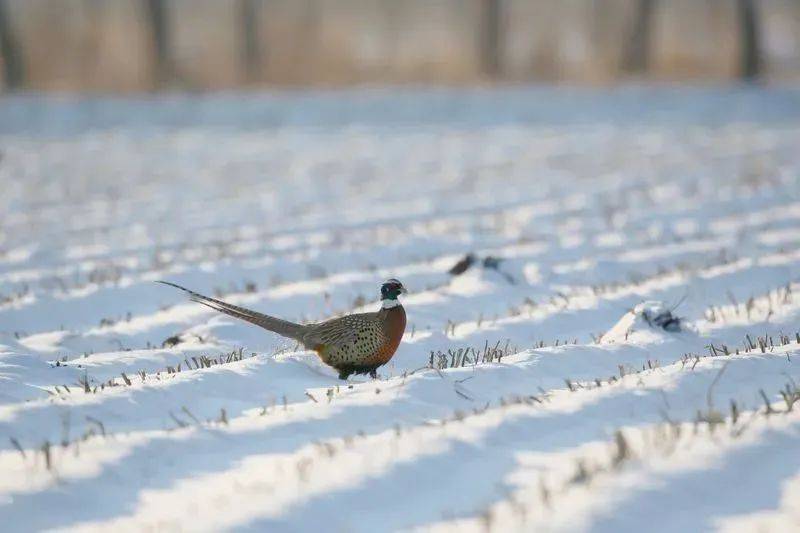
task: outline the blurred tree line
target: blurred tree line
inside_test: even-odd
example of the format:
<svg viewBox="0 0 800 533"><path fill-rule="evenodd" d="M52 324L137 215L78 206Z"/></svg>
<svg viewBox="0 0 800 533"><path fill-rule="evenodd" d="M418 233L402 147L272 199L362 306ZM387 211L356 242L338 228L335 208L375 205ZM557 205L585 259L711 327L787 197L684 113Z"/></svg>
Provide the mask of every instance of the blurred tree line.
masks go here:
<svg viewBox="0 0 800 533"><path fill-rule="evenodd" d="M536 81L603 84L628 79L673 80L800 79L800 0L0 0L0 80L5 89L131 91L170 89L197 90L266 86L344 85L354 83L479 83L497 81Z"/></svg>

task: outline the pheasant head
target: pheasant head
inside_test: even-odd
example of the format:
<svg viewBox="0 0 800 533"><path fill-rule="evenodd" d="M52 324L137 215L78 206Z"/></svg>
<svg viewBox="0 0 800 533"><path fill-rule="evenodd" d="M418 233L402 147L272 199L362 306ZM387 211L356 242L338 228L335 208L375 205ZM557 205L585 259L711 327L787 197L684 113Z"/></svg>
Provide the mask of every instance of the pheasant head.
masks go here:
<svg viewBox="0 0 800 533"><path fill-rule="evenodd" d="M399 305L398 296L408 292L399 280L392 278L384 282L381 287L381 299L383 308L390 308Z"/></svg>

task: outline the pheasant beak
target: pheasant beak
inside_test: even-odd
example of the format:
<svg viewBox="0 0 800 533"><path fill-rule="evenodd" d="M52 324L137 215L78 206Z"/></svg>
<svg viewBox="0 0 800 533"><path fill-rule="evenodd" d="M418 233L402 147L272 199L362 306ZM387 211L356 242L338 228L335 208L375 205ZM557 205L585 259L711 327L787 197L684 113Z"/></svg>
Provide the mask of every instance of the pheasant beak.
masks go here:
<svg viewBox="0 0 800 533"><path fill-rule="evenodd" d="M403 294L408 294L408 290L403 286L401 285L400 289L400 293Z"/></svg>

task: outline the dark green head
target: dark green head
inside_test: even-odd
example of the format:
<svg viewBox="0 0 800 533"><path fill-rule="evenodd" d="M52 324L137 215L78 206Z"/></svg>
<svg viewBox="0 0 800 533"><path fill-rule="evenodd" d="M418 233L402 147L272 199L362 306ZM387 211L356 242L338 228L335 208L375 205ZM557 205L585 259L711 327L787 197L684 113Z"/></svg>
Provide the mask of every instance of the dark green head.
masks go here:
<svg viewBox="0 0 800 533"><path fill-rule="evenodd" d="M400 281L396 279L392 278L385 281L381 287L381 300L396 300L400 294L405 294L407 291Z"/></svg>

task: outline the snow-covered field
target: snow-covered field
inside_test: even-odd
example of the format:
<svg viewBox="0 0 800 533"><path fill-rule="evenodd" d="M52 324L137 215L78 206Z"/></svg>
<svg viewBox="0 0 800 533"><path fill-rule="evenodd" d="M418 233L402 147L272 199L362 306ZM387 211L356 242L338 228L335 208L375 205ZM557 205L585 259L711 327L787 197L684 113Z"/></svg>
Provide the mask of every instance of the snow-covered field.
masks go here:
<svg viewBox="0 0 800 533"><path fill-rule="evenodd" d="M800 402L800 336L800 92L787 89L639 89L604 91L532 89L457 91L401 90L259 95L173 96L138 100L5 98L0 105L0 529L340 531L424 530L786 531L800 527ZM154 280L165 279L280 317L305 322L376 307L379 283L396 276L411 290L404 302L410 321L399 351L374 381L362 376L341 383L315 356L270 333L215 313ZM643 301L659 301L679 319L668 323L628 312ZM478 260L460 276L447 272L469 252Z"/></svg>

